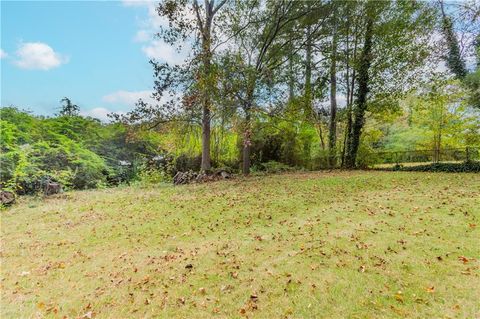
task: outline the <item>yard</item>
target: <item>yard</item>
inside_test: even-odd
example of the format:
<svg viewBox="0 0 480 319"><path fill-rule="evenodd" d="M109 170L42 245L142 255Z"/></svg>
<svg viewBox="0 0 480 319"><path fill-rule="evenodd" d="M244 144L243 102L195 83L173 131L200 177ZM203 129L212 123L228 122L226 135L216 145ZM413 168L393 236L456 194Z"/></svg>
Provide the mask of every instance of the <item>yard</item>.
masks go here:
<svg viewBox="0 0 480 319"><path fill-rule="evenodd" d="M88 191L78 191L47 198L22 198L18 204L1 212L2 255L2 318L242 318L475 318L480 316L480 174L461 174L360 171L338 172L297 173L245 178L205 184L184 186L126 187Z"/></svg>

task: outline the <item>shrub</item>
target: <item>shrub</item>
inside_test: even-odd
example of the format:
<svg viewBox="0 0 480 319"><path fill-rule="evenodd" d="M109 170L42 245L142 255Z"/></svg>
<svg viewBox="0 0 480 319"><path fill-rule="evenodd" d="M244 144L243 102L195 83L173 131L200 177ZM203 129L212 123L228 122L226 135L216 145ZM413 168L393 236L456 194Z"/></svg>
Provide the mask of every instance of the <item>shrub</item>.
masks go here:
<svg viewBox="0 0 480 319"><path fill-rule="evenodd" d="M174 168L172 173L174 174L179 171L184 172L191 170L194 171L199 171L201 166L201 156L199 156L191 157L185 154L182 154L177 157L174 161Z"/></svg>
<svg viewBox="0 0 480 319"><path fill-rule="evenodd" d="M359 148L356 161L357 167L365 169L374 166L374 165L379 163L380 160L378 155L376 154L372 148L368 146L364 143L362 143Z"/></svg>
<svg viewBox="0 0 480 319"><path fill-rule="evenodd" d="M139 174L139 178L138 183L140 186L157 185L163 183L171 183L173 179L173 177L164 171L163 170L155 169L142 169Z"/></svg>
<svg viewBox="0 0 480 319"><path fill-rule="evenodd" d="M435 163L423 165L411 166L395 166L389 170L406 171L413 171L434 172L450 172L454 173L465 172L471 172L480 173L480 162L476 161L468 161L461 163Z"/></svg>
<svg viewBox="0 0 480 319"><path fill-rule="evenodd" d="M265 163L260 164L261 170L266 172L267 173L279 173L284 172L291 171L295 170L295 168L279 162L274 161L270 161Z"/></svg>

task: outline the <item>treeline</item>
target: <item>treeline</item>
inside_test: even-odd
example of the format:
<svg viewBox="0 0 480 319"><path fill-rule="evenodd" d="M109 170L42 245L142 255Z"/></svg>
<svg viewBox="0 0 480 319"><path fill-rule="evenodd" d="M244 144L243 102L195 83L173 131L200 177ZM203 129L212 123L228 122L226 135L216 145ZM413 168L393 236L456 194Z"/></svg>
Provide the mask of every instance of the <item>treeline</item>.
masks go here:
<svg viewBox="0 0 480 319"><path fill-rule="evenodd" d="M407 97L418 98L411 110L423 103L436 106L437 111L431 111L430 128L435 139L429 147L438 149L445 141L442 132L450 126L447 113L461 112L450 108L461 108L471 116L475 111L465 111L469 107L478 106L480 75L478 65L480 60L479 9L475 2L447 5L442 2L406 1L308 1L208 0L204 2L167 0L158 4L157 13L169 23L157 36L176 48L191 47L191 52L183 65L171 65L154 60L150 61L154 70L154 103L138 102L136 109L126 115L115 117L122 123L149 129L171 126L202 130L201 169L208 172L212 166L212 157L230 150L211 148L218 142L211 137L234 132L241 146L239 159L243 173L248 175L255 162L274 158L293 165L312 166L311 158L320 154L330 167L352 168L365 165L366 132L370 123L391 119L401 113L401 104ZM477 66L467 65L465 61L477 58Z"/></svg>
<svg viewBox="0 0 480 319"><path fill-rule="evenodd" d="M43 190L44 184L49 181L59 182L65 189L83 189L118 185L122 183L167 182L179 171L200 171L202 161L201 152L202 131L200 126L170 122L157 129L119 123L102 123L97 119L80 116L76 107L68 100L59 114L53 117L37 116L13 107L0 108L0 188L13 190L19 194L32 194ZM370 167L382 159L375 155L378 151L394 151L431 149L436 146L442 149L472 146L480 147L480 112L470 108L465 102L451 106L452 101L457 101L465 94L458 82L450 82L422 91L422 95L410 94L400 101L398 108L377 113L366 122L360 143L356 164L360 167ZM330 151L319 133L329 127L327 122L318 124L299 119L297 111L285 111L281 117L264 114L252 120L253 133L250 142L252 171L275 172L296 169L316 170L332 167ZM212 129L211 159L213 167L234 173L239 172L242 166L242 151L244 147L241 120L233 116L231 126L215 125ZM339 140L338 165L342 162L341 154L346 145ZM345 110L339 110L339 118L345 118ZM338 129L341 136L344 130Z"/></svg>
<svg viewBox="0 0 480 319"><path fill-rule="evenodd" d="M413 1L379 1L207 0L203 2L165 0L158 5L157 14L170 23L156 36L175 47L192 47L183 65L170 65L152 59L154 80L153 103L140 100L132 111L125 115L112 114L112 122L106 123L79 115L79 108L65 97L60 114L51 118L36 116L12 107L1 108L1 186L22 193L32 193L41 188L45 180L54 180L69 188L82 189L135 181L170 179L178 171L209 171L220 168L248 174L252 171L270 170L370 167L379 159L374 154L380 151L396 151L480 146L480 9L475 2L453 3Z"/></svg>

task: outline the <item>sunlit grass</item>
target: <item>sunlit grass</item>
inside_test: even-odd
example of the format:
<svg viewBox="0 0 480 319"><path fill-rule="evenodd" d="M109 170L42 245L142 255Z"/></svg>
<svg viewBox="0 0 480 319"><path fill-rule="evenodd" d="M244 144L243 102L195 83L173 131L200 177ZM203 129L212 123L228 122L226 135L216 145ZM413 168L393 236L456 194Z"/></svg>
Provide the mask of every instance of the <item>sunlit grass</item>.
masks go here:
<svg viewBox="0 0 480 319"><path fill-rule="evenodd" d="M474 318L480 316L480 174L466 174L376 172L336 172L332 173L299 173L176 187L124 188L77 192L46 199L25 199L14 207L2 212L2 318L76 317L119 318L221 318L244 317L267 318Z"/></svg>

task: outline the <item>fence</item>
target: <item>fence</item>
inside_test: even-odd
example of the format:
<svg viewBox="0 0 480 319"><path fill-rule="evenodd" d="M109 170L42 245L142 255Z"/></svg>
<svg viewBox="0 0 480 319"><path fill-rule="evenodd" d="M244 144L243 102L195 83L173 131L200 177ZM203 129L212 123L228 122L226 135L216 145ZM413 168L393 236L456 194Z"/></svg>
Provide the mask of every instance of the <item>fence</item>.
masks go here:
<svg viewBox="0 0 480 319"><path fill-rule="evenodd" d="M465 148L454 148L434 150L419 150L397 151L389 151L377 152L373 155L376 159L377 164L381 165L396 164L432 163L443 162L456 162L480 160L480 147L467 147Z"/></svg>

